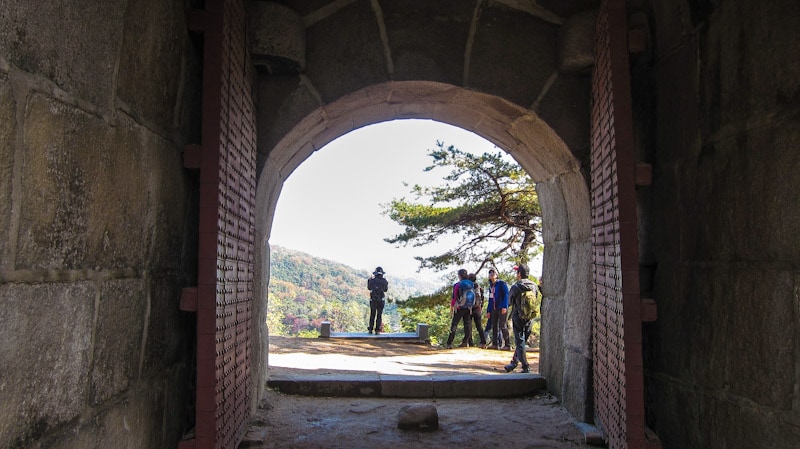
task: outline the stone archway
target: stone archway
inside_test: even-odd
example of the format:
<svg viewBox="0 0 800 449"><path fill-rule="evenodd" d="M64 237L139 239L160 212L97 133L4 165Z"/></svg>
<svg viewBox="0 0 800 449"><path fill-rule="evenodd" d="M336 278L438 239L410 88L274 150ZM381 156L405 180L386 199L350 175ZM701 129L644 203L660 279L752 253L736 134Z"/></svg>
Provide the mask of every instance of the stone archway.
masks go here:
<svg viewBox="0 0 800 449"><path fill-rule="evenodd" d="M366 125L397 119L432 119L475 132L510 153L536 181L543 212L543 236L545 244L543 271L546 298L543 307L541 371L548 380L549 389L559 397L574 416L587 421L591 419L591 351L590 342L591 322L590 251L591 239L588 189L579 165L565 143L547 124L531 111L497 97L442 83L416 81L380 83L347 95L308 114L286 133L270 151L266 160L259 161L257 192L255 288L259 302L267 299L269 253L268 241L274 212L283 182L311 154L339 136ZM266 360L254 368L258 379L266 378ZM259 320L258 338L268 339L263 320ZM255 309L266 310L266 304L261 303Z"/></svg>

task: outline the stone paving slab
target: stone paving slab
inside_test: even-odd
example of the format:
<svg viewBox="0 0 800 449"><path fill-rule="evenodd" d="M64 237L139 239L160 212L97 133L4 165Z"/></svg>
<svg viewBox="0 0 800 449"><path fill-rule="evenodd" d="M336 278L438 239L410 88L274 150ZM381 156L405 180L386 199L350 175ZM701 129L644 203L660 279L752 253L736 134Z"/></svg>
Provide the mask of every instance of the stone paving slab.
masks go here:
<svg viewBox="0 0 800 449"><path fill-rule="evenodd" d="M376 376L357 374L348 375L343 374L332 378L321 378L317 376L295 376L287 378L275 378L268 381L268 387L275 389L281 393L308 396L339 397L381 397L381 380Z"/></svg>
<svg viewBox="0 0 800 449"><path fill-rule="evenodd" d="M404 375L380 375L381 383L381 397L411 398L415 398L434 397L434 385L435 375L412 376Z"/></svg>
<svg viewBox="0 0 800 449"><path fill-rule="evenodd" d="M268 386L286 394L328 397L392 397L415 398L463 398L470 397L491 398L524 396L544 390L547 382L542 376L535 374L511 373L501 376L495 376L438 374L421 376L385 375L374 373L362 374L339 374L331 376L277 376L268 380Z"/></svg>
<svg viewBox="0 0 800 449"><path fill-rule="evenodd" d="M542 376L535 374L511 373L502 376L484 376L466 375L434 376L433 385L434 391L433 397L446 398L480 397L485 398L515 397L529 395L546 389L546 381Z"/></svg>

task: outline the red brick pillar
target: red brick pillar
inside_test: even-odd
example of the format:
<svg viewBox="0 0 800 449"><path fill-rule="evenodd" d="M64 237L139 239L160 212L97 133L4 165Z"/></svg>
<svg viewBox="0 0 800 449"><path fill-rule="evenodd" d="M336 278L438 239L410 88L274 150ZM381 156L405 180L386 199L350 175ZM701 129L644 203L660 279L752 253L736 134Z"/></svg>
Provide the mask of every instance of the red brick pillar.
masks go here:
<svg viewBox="0 0 800 449"><path fill-rule="evenodd" d="M643 377L641 339L641 311L638 270L638 235L636 218L635 173L627 41L626 9L624 0L604 0L601 5L597 21L595 39L595 67L592 80L591 189L593 266L593 344L595 419L611 449L645 447Z"/></svg>
<svg viewBox="0 0 800 449"><path fill-rule="evenodd" d="M190 26L204 33L203 99L203 125L199 159L200 175L200 194L199 255L197 301L197 388L195 438L181 443L180 448L215 449L235 449L242 438L250 419L252 310L254 288L256 165L256 119L254 91L254 69L247 50L245 10L244 0L208 0L204 11L194 12Z"/></svg>

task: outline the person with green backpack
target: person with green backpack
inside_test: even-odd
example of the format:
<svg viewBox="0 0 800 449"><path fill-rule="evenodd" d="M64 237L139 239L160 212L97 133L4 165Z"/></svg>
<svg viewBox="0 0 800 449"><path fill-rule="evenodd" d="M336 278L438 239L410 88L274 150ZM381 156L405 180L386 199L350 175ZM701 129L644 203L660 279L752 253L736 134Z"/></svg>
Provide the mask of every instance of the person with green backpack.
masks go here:
<svg viewBox="0 0 800 449"><path fill-rule="evenodd" d="M528 279L529 271L527 265L521 264L515 267L517 278L517 282L509 289L509 301L512 309L511 316L516 347L511 362L504 367L506 372L513 372L520 363L523 373L530 372L526 351L526 344L531 333L533 319L538 315L540 303L540 296L538 287L534 282Z"/></svg>

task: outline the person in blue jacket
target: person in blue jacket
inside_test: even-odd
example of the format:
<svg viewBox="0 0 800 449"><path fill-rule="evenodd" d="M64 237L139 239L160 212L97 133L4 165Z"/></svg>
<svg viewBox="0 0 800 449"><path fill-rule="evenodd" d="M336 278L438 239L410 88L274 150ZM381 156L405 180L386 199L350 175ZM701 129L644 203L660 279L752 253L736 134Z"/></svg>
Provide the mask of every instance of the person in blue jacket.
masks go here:
<svg viewBox="0 0 800 449"><path fill-rule="evenodd" d="M498 278L495 269L490 269L488 273L489 281L489 296L487 308L487 318L491 320L492 326L492 332L489 347L495 349L510 350L510 345L508 325L508 296L509 290L507 284L503 280Z"/></svg>

